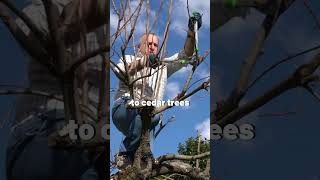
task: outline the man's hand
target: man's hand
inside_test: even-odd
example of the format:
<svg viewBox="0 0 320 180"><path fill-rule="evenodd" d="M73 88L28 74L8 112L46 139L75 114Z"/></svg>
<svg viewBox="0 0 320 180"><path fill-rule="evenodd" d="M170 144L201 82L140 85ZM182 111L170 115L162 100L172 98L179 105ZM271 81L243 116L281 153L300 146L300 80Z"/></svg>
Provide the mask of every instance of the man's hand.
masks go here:
<svg viewBox="0 0 320 180"><path fill-rule="evenodd" d="M150 67L154 68L153 69L160 65L160 61L159 57L158 57L154 54L150 54L148 57L148 62L149 60Z"/></svg>
<svg viewBox="0 0 320 180"><path fill-rule="evenodd" d="M189 22L188 24L189 30L194 31L194 26L195 22L198 22L198 29L201 27L202 23L202 15L198 12L193 12L191 17L189 18Z"/></svg>

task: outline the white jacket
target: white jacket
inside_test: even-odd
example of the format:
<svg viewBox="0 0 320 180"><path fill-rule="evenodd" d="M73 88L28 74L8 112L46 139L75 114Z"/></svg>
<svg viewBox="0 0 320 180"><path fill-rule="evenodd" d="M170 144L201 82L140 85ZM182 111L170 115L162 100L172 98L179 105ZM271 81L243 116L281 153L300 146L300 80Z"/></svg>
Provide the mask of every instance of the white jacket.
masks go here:
<svg viewBox="0 0 320 180"><path fill-rule="evenodd" d="M145 87L143 91L144 96L151 97L152 99L161 100L163 99L165 89L167 82L167 78L171 76L171 75L179 70L183 67L187 66L187 64L181 63L180 60L185 60L190 61L190 57L187 57L183 51L179 52L181 53L177 53L170 57L162 59L166 62L170 63L164 63L158 67L154 69L148 67L145 68L139 71L132 77L131 76L131 81L149 73L151 69L151 76L146 78L141 79L136 82L134 86L134 99L136 100L141 99L141 94L143 80L148 82ZM129 96L129 90L127 86L123 81L119 81L119 86L114 99L116 100L122 96ZM130 55L125 56L126 63L129 64L135 60L143 60L145 57L137 57ZM122 59L120 59L117 65L125 75L125 68ZM119 74L119 70L115 67L111 66L115 72Z"/></svg>

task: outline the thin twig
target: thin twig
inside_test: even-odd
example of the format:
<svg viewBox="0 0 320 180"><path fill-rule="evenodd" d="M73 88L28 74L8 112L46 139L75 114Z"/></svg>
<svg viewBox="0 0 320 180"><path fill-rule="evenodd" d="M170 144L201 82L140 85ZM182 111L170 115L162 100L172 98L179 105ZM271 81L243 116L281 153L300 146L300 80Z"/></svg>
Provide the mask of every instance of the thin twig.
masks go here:
<svg viewBox="0 0 320 180"><path fill-rule="evenodd" d="M318 45L316 46L311 48L295 54L286 58L283 59L272 65L264 71L253 81L250 84L244 92L248 92L248 90L254 86L259 80L269 72L271 71L281 64L282 64L291 60L297 57L305 54L318 49L320 48L320 45Z"/></svg>
<svg viewBox="0 0 320 180"><path fill-rule="evenodd" d="M48 93L46 92L25 88L25 89L6 90L0 90L0 95L15 95L19 94L24 95L32 95L41 96L54 99L61 101L63 101L62 97L57 95Z"/></svg>
<svg viewBox="0 0 320 180"><path fill-rule="evenodd" d="M320 102L320 94L314 91L310 86L311 85L305 85L304 88L314 97Z"/></svg>
<svg viewBox="0 0 320 180"><path fill-rule="evenodd" d="M187 5L188 17L190 18L189 3L189 1L187 0Z"/></svg>
<svg viewBox="0 0 320 180"><path fill-rule="evenodd" d="M310 15L311 15L315 22L317 27L318 27L319 31L320 29L320 22L317 16L310 6L309 5L307 1L308 0L304 0L303 2L305 7L306 7Z"/></svg>

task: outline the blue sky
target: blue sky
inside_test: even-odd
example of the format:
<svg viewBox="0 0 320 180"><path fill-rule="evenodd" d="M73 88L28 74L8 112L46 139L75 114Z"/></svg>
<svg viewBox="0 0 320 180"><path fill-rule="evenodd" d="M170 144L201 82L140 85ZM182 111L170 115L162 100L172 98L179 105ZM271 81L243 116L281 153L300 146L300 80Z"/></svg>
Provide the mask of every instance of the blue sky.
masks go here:
<svg viewBox="0 0 320 180"><path fill-rule="evenodd" d="M23 86L25 82L25 75L26 71L25 62L22 51L17 45L11 35L1 21L0 26L0 40L1 38L0 46L1 58L3 61L0 67L0 84L2 85L6 84L7 85L16 85ZM1 144L0 149L0 179L5 179L4 175L5 173L5 151L9 130L9 125L12 121L14 116L12 113L10 117L6 115L12 106L15 98L12 96L0 96L0 122L1 126L0 131L0 140Z"/></svg>
<svg viewBox="0 0 320 180"><path fill-rule="evenodd" d="M199 126L204 134L208 135L209 128L208 123L201 124L209 119L209 93L200 92L191 99L191 105L189 109L178 107L174 107L166 112L166 118L175 115L176 121L168 126L158 137L153 146L155 156L167 153L176 153L178 144L185 141L188 137L196 135L195 127ZM0 22L0 50L3 63L0 70L0 84L6 84L26 86L26 59L21 48L17 44L2 22ZM184 40L186 36L187 24L187 20L186 1L179 0L174 0L173 16L168 44L168 55L172 55L183 47ZM203 14L203 26L200 30L199 34L200 50L200 54L203 54L205 50L209 49L210 45L209 40L209 2L190 0L190 11L197 10ZM9 129L9 124L7 120L6 125L0 129L0 137L1 141L0 152L0 179L4 179L5 167L4 169L5 159L5 150ZM177 73L169 80L168 93L166 96L172 96L180 90L187 74L187 68ZM9 109L15 98L12 96L0 96L0 123L4 118L5 113ZM113 155L118 149L120 141L123 137L115 128L111 123L111 151ZM210 62L208 58L198 69L196 73L195 80L209 75ZM165 14L160 14L163 16L157 27L158 31L153 30L162 37L164 26ZM117 83L114 74L110 73L111 88L117 88ZM151 7L154 12L158 7L155 1L151 1ZM168 2L167 0L164 9L168 7ZM26 3L20 2L19 7ZM116 63L119 60L115 59ZM110 97L113 97L112 92ZM111 18L111 23L113 22Z"/></svg>
<svg viewBox="0 0 320 180"><path fill-rule="evenodd" d="M217 179L230 180L236 179L261 180L277 179L308 180L319 180L320 176L318 168L320 160L319 152L320 148L319 141L319 104L316 100L303 90L292 90L242 119L239 123L250 122L256 126L256 139L246 142L238 140L230 142L220 141L212 146L213 153L212 170ZM226 97L230 92L239 73L239 67L249 51L250 44L264 16L254 10L245 20L235 18L213 34L215 40L212 42L214 63L211 69L214 73L214 99ZM254 75L259 74L265 67L288 55L316 45L320 43L319 31L304 7L302 1L297 1L280 19L266 42L265 49L265 54L259 61ZM167 118L175 114L176 120L167 127L154 142L153 149L155 156L167 153L176 153L178 144L185 141L188 137L196 135L196 127L200 125L204 134L210 130L205 122L209 117L209 94L202 92L191 98L191 105L190 109L175 107L165 112ZM26 61L23 53L4 25L0 21L0 50L3 61L0 71L0 83L5 84L24 85L26 77ZM173 16L168 45L168 56L180 50L183 46L187 28L186 0L174 0ZM264 80L253 88L251 92L245 99L245 102L260 94L264 90L290 74L295 67L307 61L315 53L311 53L298 58L266 76ZM190 0L191 11L197 10L204 14L204 24L200 31L200 48L201 54L210 47L209 18L209 1ZM186 77L186 69L177 73L169 79L166 100L168 96L173 96L181 87ZM0 130L1 145L0 150L0 179L4 179L5 148L9 129L7 123ZM6 112L10 107L14 100L13 96L0 96L0 123L2 123ZM111 122L111 155L118 151L119 144L123 137L116 129ZM201 65L197 71L196 80L209 74L210 61L208 58L205 63ZM295 110L297 114L281 117L260 117L263 113L282 112L287 110ZM164 22L166 15L162 13L162 17L155 31L163 37ZM111 73L111 88L117 88L117 81L113 73ZM310 0L312 7L316 10L320 10L320 3L315 0ZM158 1L151 1L151 7L154 13L158 7ZM144 20L142 19L138 25L142 30ZM111 27L115 22L111 13ZM169 1L166 1L165 9L167 9ZM316 11L317 16L320 17L320 11ZM113 93L111 93L111 106L112 102ZM114 62L119 61L115 57Z"/></svg>
<svg viewBox="0 0 320 180"><path fill-rule="evenodd" d="M320 103L303 89L296 89L287 92L244 118L237 123L241 124L247 122L254 124L256 137L249 141L219 141L211 146L213 153L211 167L215 180L232 180L237 179L258 180L281 180L285 179L296 180L320 180L319 165L320 159L319 152L320 148L319 139L319 107ZM215 59L213 68L215 87L213 99L221 99L226 97L231 91L239 74L239 68L242 62L249 52L252 42L259 27L263 20L264 16L253 9L245 19L235 18L228 22L225 26L211 34L216 39L212 44ZM302 1L296 1L288 11L281 16L271 33L264 46L264 55L258 60L257 67L253 73L255 77L272 64L290 55L320 44L319 30L305 7ZM319 50L295 59L289 63L283 65L273 71L263 78L249 93L243 101L249 101L282 80L292 73L299 65L309 61ZM285 116L261 117L267 113L277 113L295 110L296 114ZM314 0L309 2L319 18L320 2Z"/></svg>
<svg viewBox="0 0 320 180"><path fill-rule="evenodd" d="M184 142L188 137L195 136L197 133L196 128L198 128L204 136L209 137L209 124L210 110L209 92L202 91L190 98L191 107L175 107L165 112L165 120L174 115L175 117L175 121L167 126L161 133L153 143L153 152L156 157L163 154L170 153L177 153L178 144ZM167 46L167 51L169 57L182 49L185 41L188 22L188 15L187 11L186 0L178 0L173 2L172 19ZM210 48L209 36L210 32L209 15L210 17L209 5L210 1L203 1L189 0L190 12L196 10L203 14L203 25L199 32L199 42L200 54L204 54L204 52ZM182 69L169 78L164 100L170 99L174 96L181 90L190 69L190 67ZM166 23L169 1L166 0L158 22L153 30L155 33L160 35L161 41L163 36L165 24ZM114 155L119 149L119 144L124 137L115 127L111 121L111 155ZM197 69L194 80L209 76L210 72L210 61L209 58ZM144 14L137 24L136 39L141 35L145 28L146 19ZM153 18L159 7L159 1L150 1L151 13ZM117 24L116 17L111 8L111 33L112 35ZM110 75L110 87L116 89L118 81L113 72ZM111 58L115 62L119 62L118 58L115 56ZM110 105L113 105L113 97L114 93L111 93L111 100ZM132 7L138 1L132 1ZM119 48L119 43L115 46ZM151 25L153 21L151 18Z"/></svg>

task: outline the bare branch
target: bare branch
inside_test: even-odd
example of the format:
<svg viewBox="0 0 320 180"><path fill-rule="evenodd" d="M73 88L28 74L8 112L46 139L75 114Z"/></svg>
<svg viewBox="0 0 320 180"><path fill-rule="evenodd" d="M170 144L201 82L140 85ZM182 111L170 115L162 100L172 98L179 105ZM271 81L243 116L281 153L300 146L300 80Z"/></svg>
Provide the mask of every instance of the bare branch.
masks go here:
<svg viewBox="0 0 320 180"><path fill-rule="evenodd" d="M45 34L40 31L28 16L17 8L11 1L5 0L0 0L0 3L2 3L4 4L13 12L27 25L30 30L42 44L46 46L48 44L47 42L48 38L45 35Z"/></svg>
<svg viewBox="0 0 320 180"><path fill-rule="evenodd" d="M320 94L314 91L311 86L310 86L308 82L306 82L303 86L308 92L320 102ZM316 81L320 81L320 77L318 76L313 76L309 81L311 82Z"/></svg>
<svg viewBox="0 0 320 180"><path fill-rule="evenodd" d="M318 19L316 14L315 13L309 5L307 1L308 0L303 0L304 5L307 9L309 14L311 15L315 22L317 27L318 27L319 31L320 29L320 23L319 19Z"/></svg>
<svg viewBox="0 0 320 180"><path fill-rule="evenodd" d="M99 48L91 52L89 52L85 55L74 61L74 63L70 65L70 66L65 73L67 74L74 71L83 63L89 60L89 59L101 54L101 53L105 53L109 51L110 51L110 47L107 45L104 46Z"/></svg>
<svg viewBox="0 0 320 180"><path fill-rule="evenodd" d="M137 81L141 79L143 79L151 76L158 72L160 69L158 68L157 70L152 73L150 73L146 75L140 77L133 80L131 80L133 81L129 83L129 86L131 86ZM161 67L162 70L164 67Z"/></svg>
<svg viewBox="0 0 320 180"><path fill-rule="evenodd" d="M245 91L245 92L249 92L247 91L252 87L261 79L269 72L271 71L281 64L282 64L291 60L297 57L305 54L318 49L320 48L320 45L318 45L314 47L303 51L295 54L286 58L283 59L272 65L264 71L254 80L252 82L247 88Z"/></svg>
<svg viewBox="0 0 320 180"><path fill-rule="evenodd" d="M210 78L210 76L206 76L208 77L204 77L197 80L191 84L189 86L187 90L188 91L191 87L197 83L206 79Z"/></svg>
<svg viewBox="0 0 320 180"><path fill-rule="evenodd" d="M199 171L201 170L192 167L188 164L184 163L180 161L171 161L173 162L168 162L164 163L160 166L154 169L151 174L150 177L155 177L168 174L175 173L188 176L189 177L193 179L204 180L209 180L209 176L207 176L204 174Z"/></svg>
<svg viewBox="0 0 320 180"><path fill-rule="evenodd" d="M32 95L41 96L49 98L54 99L61 101L63 101L62 97L57 95L48 93L46 92L24 88L25 89L8 90L0 90L0 95Z"/></svg>
<svg viewBox="0 0 320 180"><path fill-rule="evenodd" d="M272 1L272 13L268 14L265 18L257 34L254 42L251 47L250 53L243 63L239 77L235 87L225 102L224 107L219 109L224 111L219 112L217 117L218 119L224 116L233 110L238 107L240 100L244 97L246 88L247 88L253 70L255 66L257 61L261 54L261 50L263 46L265 41L269 34L271 30L277 21L282 12L289 6L281 7L282 5L281 1Z"/></svg>
<svg viewBox="0 0 320 180"><path fill-rule="evenodd" d="M186 99L201 90L204 89L208 88L210 83L210 78L209 80L203 83L191 92L181 97L176 96L173 100L173 101L180 100L180 101ZM174 106L170 106L167 104L163 106L161 106L157 108L153 111L153 115L160 113L166 110L167 109L171 108Z"/></svg>
<svg viewBox="0 0 320 180"><path fill-rule="evenodd" d="M160 1L160 5L156 15L155 18L155 19L152 25L151 26L150 30L152 31L152 30L156 24L156 22L157 22L163 7L163 3L164 5L163 1Z"/></svg>
<svg viewBox="0 0 320 180"><path fill-rule="evenodd" d="M165 161L176 160L187 160L191 161L199 159L207 158L210 157L210 151L208 152L203 153L196 155L192 156L182 155L172 154L160 156L160 157L156 159L156 161L159 165L160 164Z"/></svg>
<svg viewBox="0 0 320 180"><path fill-rule="evenodd" d="M109 72L110 67L109 63L104 63L106 62L102 61L101 64L102 69L100 75L100 84L99 93L98 112L98 121L102 121L104 122L108 121L107 116L107 106L109 105L110 91L110 85L109 83L110 81L108 77L110 70ZM103 59L105 59L107 58L104 54L100 54Z"/></svg>
<svg viewBox="0 0 320 180"><path fill-rule="evenodd" d="M53 40L55 52L53 56L56 61L56 66L59 73L63 73L67 67L67 63L71 61L70 58L70 54L68 54L64 39L65 39L65 35L63 31L59 27L59 11L56 5L50 0L42 0L44 5L49 29L49 33ZM65 118L67 122L71 119L81 122L81 117L80 110L78 106L79 101L79 97L77 95L77 81L74 77L75 72L71 72L71 73L63 77L62 82L62 89L64 104L64 108Z"/></svg>
<svg viewBox="0 0 320 180"><path fill-rule="evenodd" d="M153 137L154 137L155 140L156 138L165 127L170 123L174 121L175 117L173 116L171 117L170 118L164 125L161 121L159 129L155 132L154 133Z"/></svg>
<svg viewBox="0 0 320 180"><path fill-rule="evenodd" d="M80 18L83 22L86 27L87 32L90 32L101 26L105 24L109 24L109 19L106 13L108 12L107 9L109 9L109 1L105 0L74 0L70 3L64 8L61 16L60 17L59 22L62 22L59 27L60 31L63 32L65 39L66 44L73 44L79 41L80 37L80 31L81 27L78 23ZM82 10L82 16L78 15L80 3L81 1L83 9Z"/></svg>
<svg viewBox="0 0 320 180"><path fill-rule="evenodd" d="M190 83L192 79L194 73L196 69L200 64L200 63L204 61L204 59L208 56L210 51L208 50L203 57L201 57L198 59L196 59L196 63L195 61L192 68L192 70L189 75L180 94L179 93L178 97L180 96L184 96L187 91L189 88Z"/></svg>
<svg viewBox="0 0 320 180"><path fill-rule="evenodd" d="M112 5L114 10L118 16L119 18L120 16L120 14L119 9L118 11L116 4L115 6L115 2L116 1L112 0Z"/></svg>
<svg viewBox="0 0 320 180"><path fill-rule="evenodd" d="M189 1L187 0L187 8L188 16L190 19L190 14L189 5Z"/></svg>
<svg viewBox="0 0 320 180"><path fill-rule="evenodd" d="M48 53L40 43L38 40L31 36L28 36L21 30L13 19L13 18L5 7L0 3L0 17L6 26L7 26L11 33L26 52L37 61L48 69L50 73L54 75L55 77L59 76L57 71L54 66L50 61L52 60Z"/></svg>
<svg viewBox="0 0 320 180"><path fill-rule="evenodd" d="M282 94L288 90L293 89L297 87L305 85L305 83L310 82L314 79L312 78L311 78L313 73L317 70L320 65L320 54L319 54L314 57L314 58L310 63L304 64L298 67L294 73L285 80L276 85L269 90L264 93L260 96L236 109L229 113L221 119L219 119L216 123L222 126L224 126L227 124L233 123L240 119L244 116L253 111L259 108L270 101Z"/></svg>

